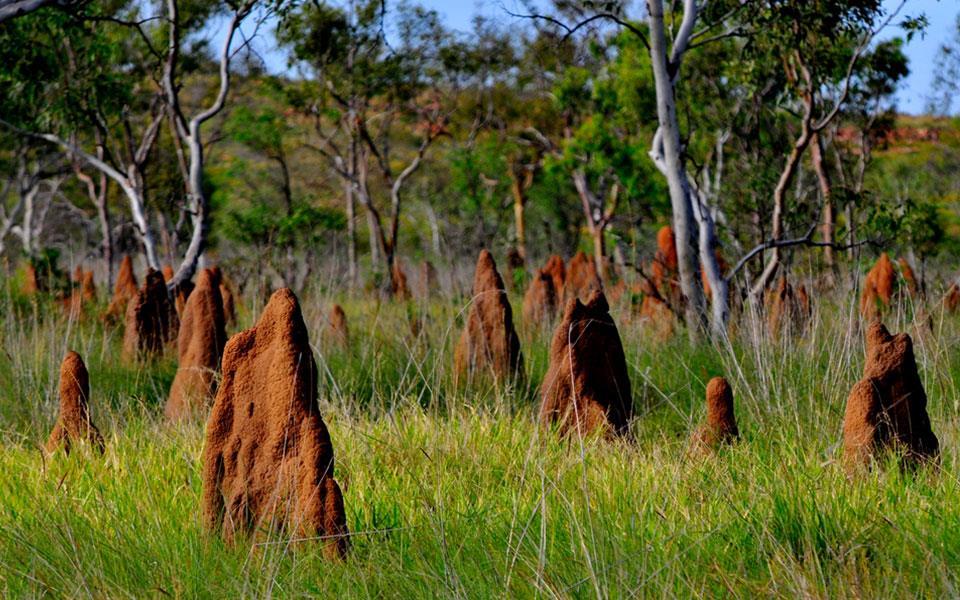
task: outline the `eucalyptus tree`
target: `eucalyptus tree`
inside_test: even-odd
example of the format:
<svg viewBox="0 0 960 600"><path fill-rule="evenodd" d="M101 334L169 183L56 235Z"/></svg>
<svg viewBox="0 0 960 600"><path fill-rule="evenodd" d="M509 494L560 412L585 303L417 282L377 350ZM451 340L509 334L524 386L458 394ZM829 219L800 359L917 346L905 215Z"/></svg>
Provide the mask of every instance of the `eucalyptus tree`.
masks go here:
<svg viewBox="0 0 960 600"><path fill-rule="evenodd" d="M0 28L0 85L9 91L0 101L2 122L8 130L22 137L59 148L82 176L87 176L80 163L114 180L124 193L149 261L155 258L152 230L146 218L146 165L160 122L157 93L141 87L145 71L136 59L140 56L136 41L129 43L116 31L101 23L106 9L113 19L119 14L136 19L135 10L121 6L92 6L81 15L46 9L4 24ZM101 191L95 193L103 238L104 258L110 261L112 252L111 224L106 211L106 182L100 180Z"/></svg>
<svg viewBox="0 0 960 600"><path fill-rule="evenodd" d="M366 211L374 269L379 272L381 256L387 273L392 276L396 262L404 191L434 143L445 134L450 108L445 106L443 50L449 39L434 11L402 2L391 8L385 0L358 0L343 7L324 2L306 2L285 13L277 30L278 41L291 50L294 61L308 78L297 94L292 95L295 105L313 119L315 138L311 145L343 180L347 217L350 280L355 282L357 275L355 208L357 203ZM388 39L388 27L395 32L396 39Z"/></svg>
<svg viewBox="0 0 960 600"><path fill-rule="evenodd" d="M0 52L4 52L0 81L14 91L4 99L3 124L19 134L52 143L73 160L79 160L116 183L125 195L149 266L160 269L159 255L148 205L147 167L165 119L169 118L181 151L187 206L193 228L188 247L170 285L191 279L206 243L209 227L209 201L203 189L204 148L201 126L222 110L230 85L231 59L237 50L233 42L242 22L260 5L254 0L237 3L187 3L188 16L181 15L180 0L166 0L159 6L119 0L84 4L81 10L67 12L47 8L8 22L0 30ZM217 89L212 101L188 116L181 95L196 88L183 82L184 71L192 73L201 60L192 52L184 52L182 45L188 41L195 46L197 33L209 17L223 15L228 18L223 43L214 61L217 66Z"/></svg>

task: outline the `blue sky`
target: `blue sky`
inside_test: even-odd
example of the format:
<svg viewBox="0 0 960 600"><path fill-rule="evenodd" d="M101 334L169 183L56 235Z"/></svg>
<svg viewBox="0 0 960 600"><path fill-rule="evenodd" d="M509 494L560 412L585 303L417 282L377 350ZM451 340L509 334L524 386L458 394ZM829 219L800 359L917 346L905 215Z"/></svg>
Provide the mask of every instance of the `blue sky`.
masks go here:
<svg viewBox="0 0 960 600"><path fill-rule="evenodd" d="M899 22L903 16L915 16L923 12L929 20L929 26L924 36L917 36L904 48L910 60L910 75L902 85L897 96L898 107L901 112L916 114L924 111L934 72L936 55L940 46L951 37L960 7L960 0L908 0L895 21ZM517 21L508 12L521 13L525 12L520 0L420 0L421 4L431 7L441 14L449 27L463 31L470 31L472 17L476 14L494 18L506 24ZM265 32L258 45L258 50L265 59L270 70L275 72L286 68L285 57L272 47L271 33ZM887 38L903 34L897 27L891 26L880 37ZM884 0L884 6L890 11L898 6L901 0Z"/></svg>

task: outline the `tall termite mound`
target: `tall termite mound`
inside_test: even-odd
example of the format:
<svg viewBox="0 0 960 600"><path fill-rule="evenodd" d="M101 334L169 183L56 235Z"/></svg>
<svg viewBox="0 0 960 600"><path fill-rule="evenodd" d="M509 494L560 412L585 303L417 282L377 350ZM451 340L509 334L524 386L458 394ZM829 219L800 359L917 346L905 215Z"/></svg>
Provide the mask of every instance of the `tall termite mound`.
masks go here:
<svg viewBox="0 0 960 600"><path fill-rule="evenodd" d="M340 304L332 304L328 318L328 329L330 337L334 342L344 348L349 347L349 333L346 315L344 310Z"/></svg>
<svg viewBox="0 0 960 600"><path fill-rule="evenodd" d="M166 416L170 419L181 419L200 407L205 409L214 393L216 378L227 337L225 329L224 313L217 278L209 268L200 272L196 286L185 304L179 329L177 343L179 363L165 409Z"/></svg>
<svg viewBox="0 0 960 600"><path fill-rule="evenodd" d="M716 449L723 444L735 441L740 436L735 416L732 387L724 377L714 377L708 383L706 389L707 421L695 431L691 439L691 449L695 452L708 452Z"/></svg>
<svg viewBox="0 0 960 600"><path fill-rule="evenodd" d="M458 379L470 374L485 371L498 380L522 375L523 361L519 339L513 325L512 310L503 283L491 253L484 248L479 255L475 271L472 302L463 331L455 350L455 373Z"/></svg>
<svg viewBox="0 0 960 600"><path fill-rule="evenodd" d="M165 282L169 282L173 278L175 274L173 269L171 265L167 264L162 266L161 272L163 276Z"/></svg>
<svg viewBox="0 0 960 600"><path fill-rule="evenodd" d="M189 280L184 280L174 286L170 290L170 294L173 300L172 304L176 315L182 315L187 302L195 287L195 284Z"/></svg>
<svg viewBox="0 0 960 600"><path fill-rule="evenodd" d="M553 280L550 274L543 269L539 269L529 284L523 300L523 313L524 321L529 324L539 324L550 321L555 316L557 309L557 297Z"/></svg>
<svg viewBox="0 0 960 600"><path fill-rule="evenodd" d="M132 259L129 255L125 255L121 262L115 282L113 295L110 303L104 316L108 321L116 321L123 317L126 313L127 305L132 298L136 297L138 290L138 284L134 273Z"/></svg>
<svg viewBox="0 0 960 600"><path fill-rule="evenodd" d="M777 336L784 330L788 329L793 332L801 332L806 326L812 314L809 298L805 286L800 285L795 288L789 282L786 275L781 275L778 281L777 287L767 293L765 300L768 330L772 335Z"/></svg>
<svg viewBox="0 0 960 600"><path fill-rule="evenodd" d="M860 303L860 311L864 318L871 320L879 317L885 308L889 306L893 298L896 282L896 276L892 262L885 251L867 274L865 278Z"/></svg>
<svg viewBox="0 0 960 600"><path fill-rule="evenodd" d="M178 318L161 273L150 268L141 288L127 306L123 344L123 355L126 360L131 361L148 358L162 354L165 346L177 337L179 325Z"/></svg>
<svg viewBox="0 0 960 600"><path fill-rule="evenodd" d="M918 373L911 336L904 333L893 336L879 320L874 320L866 333L867 353L863 377L852 389L847 401L843 427L843 458L847 469L851 471L868 464L875 455L884 448L895 447L902 451L905 464L939 458L939 442L932 430L926 408L927 398Z"/></svg>
<svg viewBox="0 0 960 600"><path fill-rule="evenodd" d="M667 225L658 230L656 238L657 249L649 269L650 275L640 286L643 297L640 308L640 316L651 324L663 338L672 333L674 321L674 311L679 310L682 295L680 291L675 236L671 227Z"/></svg>
<svg viewBox="0 0 960 600"><path fill-rule="evenodd" d="M676 281L678 272L678 259L675 236L671 226L667 225L660 228L657 233L657 248L651 268L652 278L659 287L669 286L674 288L678 285Z"/></svg>
<svg viewBox="0 0 960 600"><path fill-rule="evenodd" d="M600 290L602 286L598 277L594 261L582 251L578 251L570 261L566 272L565 289L565 298L569 299L574 297L584 299L588 297L595 291Z"/></svg>
<svg viewBox="0 0 960 600"><path fill-rule="evenodd" d="M541 421L547 425L556 423L562 433L577 432L584 435L598 430L608 434L625 434L633 411L631 388L621 340L604 295L601 291L595 291L585 304L575 297L567 302L563 318L556 330L551 344L549 366L542 385Z"/></svg>
<svg viewBox="0 0 960 600"><path fill-rule="evenodd" d="M566 279L566 265L563 258L558 255L551 255L548 260L543 270L549 274L553 282L555 295L559 302L563 302Z"/></svg>
<svg viewBox="0 0 960 600"><path fill-rule="evenodd" d="M206 442L203 459L203 513L205 524L231 541L237 531L252 533L267 527L289 531L292 535L324 538L327 556L344 556L348 545L342 493L334 477L334 450L317 402L317 371L297 297L288 288L274 292L256 326L233 336L226 345L222 362L223 376L206 428Z"/></svg>
<svg viewBox="0 0 960 600"><path fill-rule="evenodd" d="M102 435L90 419L88 404L89 396L89 376L81 356L73 351L69 351L62 362L60 370L59 391L60 408L58 419L45 446L47 452L52 453L62 448L68 454L73 444L87 441L102 454L104 450L104 441Z"/></svg>
<svg viewBox="0 0 960 600"><path fill-rule="evenodd" d="M233 325L236 321L236 302L232 284L223 272L220 267L216 265L210 268L212 274L214 275L218 285L222 300L224 321L226 325Z"/></svg>

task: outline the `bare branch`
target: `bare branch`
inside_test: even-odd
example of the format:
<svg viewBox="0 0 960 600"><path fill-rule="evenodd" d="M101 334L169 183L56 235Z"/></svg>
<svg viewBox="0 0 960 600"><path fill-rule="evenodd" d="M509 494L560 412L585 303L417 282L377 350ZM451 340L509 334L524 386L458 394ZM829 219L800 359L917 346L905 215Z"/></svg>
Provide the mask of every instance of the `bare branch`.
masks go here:
<svg viewBox="0 0 960 600"><path fill-rule="evenodd" d="M847 250L868 244L879 246L882 242L878 240L864 240L857 242L845 244L840 244L833 242L826 242L814 240L813 235L820 223L814 222L804 236L798 238L775 240L768 240L756 246L740 259L725 277L728 282L753 258L760 253L768 249L795 246L818 247L829 247L839 251Z"/></svg>

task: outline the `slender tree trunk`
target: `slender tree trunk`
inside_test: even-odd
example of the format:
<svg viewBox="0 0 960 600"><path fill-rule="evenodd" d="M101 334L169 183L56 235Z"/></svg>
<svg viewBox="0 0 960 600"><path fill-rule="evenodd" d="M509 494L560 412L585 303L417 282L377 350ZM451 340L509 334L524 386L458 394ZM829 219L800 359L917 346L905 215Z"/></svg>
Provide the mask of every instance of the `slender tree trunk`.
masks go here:
<svg viewBox="0 0 960 600"><path fill-rule="evenodd" d="M357 255L356 220L356 211L353 184L350 180L345 180L344 187L346 210L348 279L351 288L356 288L358 276Z"/></svg>
<svg viewBox="0 0 960 600"><path fill-rule="evenodd" d="M518 172L515 166L510 168L511 186L511 191L513 199L513 212L514 210L516 240L515 245L517 252L523 261L526 262L525 213L527 178L521 176Z"/></svg>
<svg viewBox="0 0 960 600"><path fill-rule="evenodd" d="M381 251L380 244L376 230L380 226L373 217L371 213L368 210L367 215L368 232L371 258L371 266L374 271L379 271L381 266Z"/></svg>
<svg viewBox="0 0 960 600"><path fill-rule="evenodd" d="M593 244L595 261L598 276L605 286L608 282L608 278L606 254L605 239L605 232L606 228L605 224L598 223L591 226L590 229L593 240Z"/></svg>
<svg viewBox="0 0 960 600"><path fill-rule="evenodd" d="M698 256L698 230L695 226L691 200L684 166L680 154L680 141L673 82L668 63L667 43L664 29L663 0L648 0L648 21L650 29L650 53L654 73L659 129L656 137L662 145L663 171L667 179L673 215L673 227L676 239L680 284L685 303L685 317L691 339L697 340L706 324L704 297L699 273ZM689 17L695 20L695 14Z"/></svg>
<svg viewBox="0 0 960 600"><path fill-rule="evenodd" d="M161 267L156 250L156 245L153 234L153 230L148 221L142 182L139 178L135 165L128 165L127 180L128 184L124 187L124 191L128 198L134 223L138 231L144 250L146 261L149 267L159 270Z"/></svg>
<svg viewBox="0 0 960 600"><path fill-rule="evenodd" d="M39 192L39 185L35 182L23 191L23 207L24 205L23 217L20 229L20 236L24 253L28 256L33 256L33 242L32 237L33 229L34 213L36 198Z"/></svg>
<svg viewBox="0 0 960 600"><path fill-rule="evenodd" d="M86 187L89 198L96 208L98 220L102 234L101 249L101 256L104 262L108 290L113 288L113 270L112 266L113 256L113 236L111 228L109 209L107 202L108 194L108 184L109 180L105 174L101 172L97 182L89 175L83 172L77 163L74 168L76 176ZM102 146L98 151L98 156L103 159Z"/></svg>
<svg viewBox="0 0 960 600"><path fill-rule="evenodd" d="M347 228L347 245L348 279L351 288L356 288L358 281L357 246L356 223L356 209L354 181L357 173L356 164L356 140L354 136L350 142L346 168L348 177L344 179L344 191L346 208Z"/></svg>
<svg viewBox="0 0 960 600"><path fill-rule="evenodd" d="M821 229L823 242L831 245L834 241L834 207L832 193L832 185L824 161L824 154L822 138L818 133L814 133L811 143L811 159L819 184L823 204ZM835 281L834 272L834 252L832 247L828 245L824 249L824 259L827 270L826 276L828 285L833 285Z"/></svg>
<svg viewBox="0 0 960 600"><path fill-rule="evenodd" d="M218 65L219 87L214 101L206 108L188 120L181 111L178 87L175 82L175 70L179 59L181 30L178 15L177 0L167 0L168 34L168 52L162 80L167 102L174 114L174 123L177 135L185 145L189 156L188 175L186 185L193 231L181 263L169 284L172 288L191 279L198 267L202 265L202 256L208 240L210 227L210 210L209 199L203 189L204 151L201 135L202 125L223 109L230 86L230 70L232 42L237 30L252 8L252 2L248 0L235 6L219 55Z"/></svg>
<svg viewBox="0 0 960 600"><path fill-rule="evenodd" d="M425 203L425 207L431 231L431 249L435 257L439 257L441 253L440 240L440 230L439 221L435 211L429 203Z"/></svg>
<svg viewBox="0 0 960 600"><path fill-rule="evenodd" d="M801 126L801 133L795 141L773 193L773 201L774 207L771 219L771 239L775 241L781 240L783 235L783 219L785 212L785 204L787 191L799 167L803 155L810 143L813 133L811 126L813 103L812 93L805 100L805 106ZM763 271L751 290L751 295L756 301L773 279L780 265L780 249L775 247L771 250L769 259Z"/></svg>
<svg viewBox="0 0 960 600"><path fill-rule="evenodd" d="M98 197L96 204L98 220L102 231L102 256L105 268L108 289L112 289L114 280L113 262L114 250L113 238L110 213L108 203L108 180L105 175L101 175L100 180L100 187Z"/></svg>

